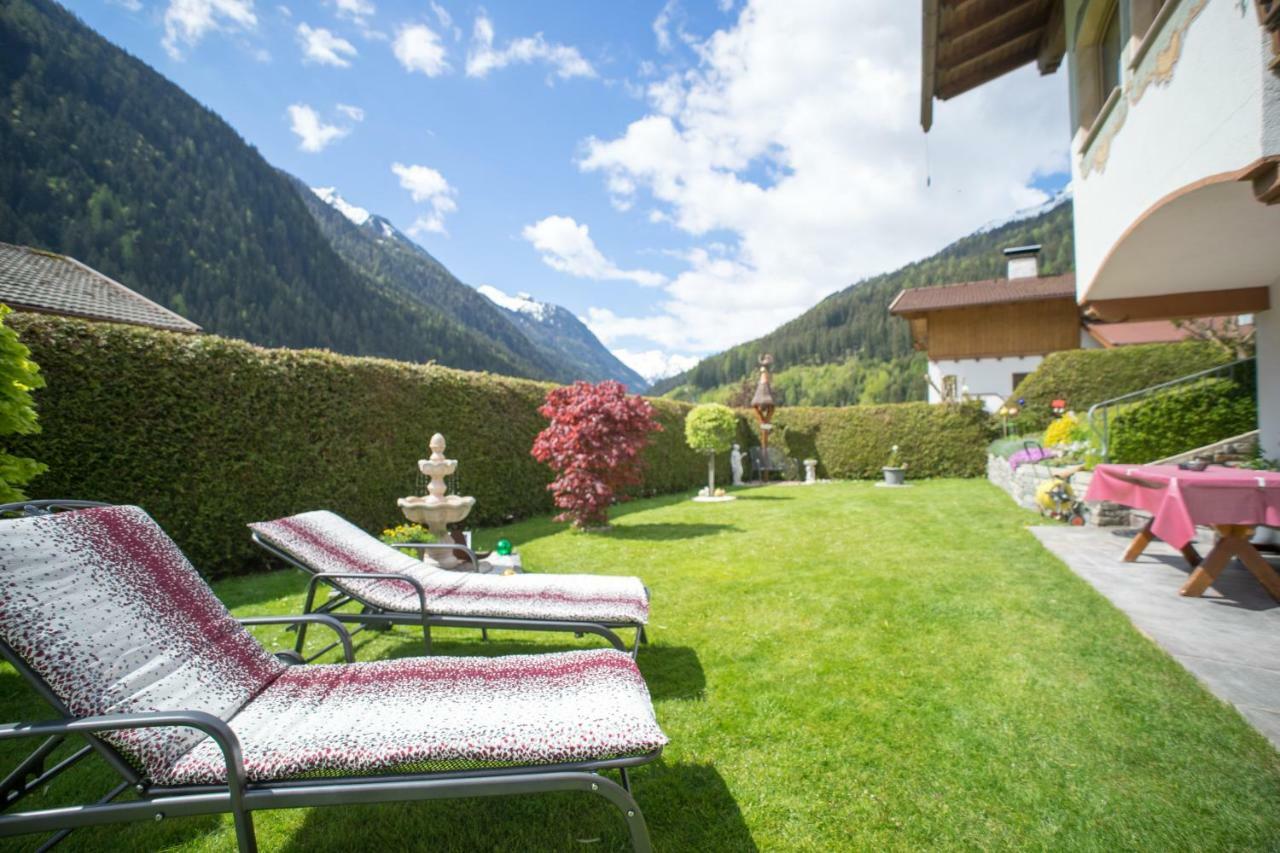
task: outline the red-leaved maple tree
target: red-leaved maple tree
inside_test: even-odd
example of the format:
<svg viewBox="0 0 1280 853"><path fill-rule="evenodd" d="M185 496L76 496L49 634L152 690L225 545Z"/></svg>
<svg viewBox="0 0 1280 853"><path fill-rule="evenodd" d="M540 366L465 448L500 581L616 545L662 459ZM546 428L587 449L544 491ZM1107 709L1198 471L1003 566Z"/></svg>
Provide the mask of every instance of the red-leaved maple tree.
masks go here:
<svg viewBox="0 0 1280 853"><path fill-rule="evenodd" d="M615 381L605 381L595 385L580 381L551 390L539 412L551 422L536 438L531 451L534 458L549 465L558 475L547 488L553 493L556 505L564 511L556 520L570 520L579 528L607 525L610 506L618 490L642 482L643 462L642 451L648 443L650 433L662 429L649 402L638 396L628 395L625 386Z"/></svg>

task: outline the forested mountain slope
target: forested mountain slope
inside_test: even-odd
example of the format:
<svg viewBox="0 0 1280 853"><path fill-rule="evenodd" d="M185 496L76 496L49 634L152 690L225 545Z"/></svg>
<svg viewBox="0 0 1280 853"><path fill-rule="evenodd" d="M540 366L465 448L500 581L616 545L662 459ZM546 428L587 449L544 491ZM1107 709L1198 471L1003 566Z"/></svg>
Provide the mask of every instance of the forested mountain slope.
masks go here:
<svg viewBox="0 0 1280 853"><path fill-rule="evenodd" d="M464 330L444 314L352 270L332 248L291 184L223 121L157 72L98 35L61 7L47 0L4 0L0 10L0 240L69 254L201 324L208 331L267 345L330 348L341 352L418 361L433 359L451 366L549 378L539 361L517 357Z"/></svg>
<svg viewBox="0 0 1280 853"><path fill-rule="evenodd" d="M657 383L651 391L695 400L715 391L712 396L731 398L735 388L754 373L759 353L773 353L778 371L797 370L790 385L797 389L786 403L824 405L855 402L866 389L866 376L879 388L876 401L895 401L923 397L922 361L914 357L907 323L888 314L888 306L900 289L1005 276L1004 247L1041 243L1040 274L1053 275L1073 269L1072 203L1066 200L1047 211L980 230L959 240L930 257L855 284L824 299L813 308L769 334L707 358L684 373ZM816 395L802 391L807 381L812 385L819 380L844 389ZM824 371L803 370L818 365L841 367Z"/></svg>

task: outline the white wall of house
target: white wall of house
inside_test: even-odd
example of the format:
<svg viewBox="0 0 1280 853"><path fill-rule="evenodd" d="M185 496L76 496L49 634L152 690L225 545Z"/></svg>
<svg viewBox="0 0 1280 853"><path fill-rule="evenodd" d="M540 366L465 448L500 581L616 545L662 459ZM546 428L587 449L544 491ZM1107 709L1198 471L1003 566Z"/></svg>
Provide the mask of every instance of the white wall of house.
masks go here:
<svg viewBox="0 0 1280 853"><path fill-rule="evenodd" d="M1254 314L1258 369L1258 393L1260 444L1264 458L1280 459L1280 280L1270 286L1271 309Z"/></svg>
<svg viewBox="0 0 1280 853"><path fill-rule="evenodd" d="M1170 292L1168 277L1158 275L1138 276L1119 284L1124 293L1088 293L1100 266L1137 218L1169 194L1208 177L1241 169L1266 154L1276 153L1277 135L1266 131L1266 126L1280 123L1280 101L1267 89L1271 74L1264 66L1269 57L1253 3L1208 0L1192 19L1190 13L1201 5L1197 0L1171 0L1174 9L1136 65L1131 65L1142 39L1135 33L1125 50L1123 90L1110 109L1075 133L1072 162L1076 210L1075 225L1076 267L1079 293L1097 298L1152 295ZM1074 87L1098 85L1089 72L1087 47L1079 47L1071 58ZM1083 33L1089 12L1079 0L1069 4L1068 16ZM1159 67L1176 59L1166 80ZM1216 284L1205 282L1192 289L1212 289ZM1204 229L1213 231L1213 222L1204 222Z"/></svg>
<svg viewBox="0 0 1280 853"><path fill-rule="evenodd" d="M1032 356L928 361L928 372L930 381L929 402L942 402L939 390L944 387L945 377L952 375L956 377L957 389L966 389L969 396L981 398L988 411L995 412L1014 390L1014 374L1028 374L1034 371L1043 360L1042 354Z"/></svg>

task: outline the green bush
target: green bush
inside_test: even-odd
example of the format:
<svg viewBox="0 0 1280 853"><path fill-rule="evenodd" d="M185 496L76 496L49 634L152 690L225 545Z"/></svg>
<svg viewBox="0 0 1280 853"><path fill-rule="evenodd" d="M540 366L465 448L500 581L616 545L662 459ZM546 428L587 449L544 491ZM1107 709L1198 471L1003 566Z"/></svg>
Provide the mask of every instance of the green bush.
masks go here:
<svg viewBox="0 0 1280 853"><path fill-rule="evenodd" d="M911 478L985 476L987 444L995 437L995 423L978 402L955 405L912 403L837 408L780 408L775 415L770 445L781 447L788 456L798 459L817 458L819 476L834 478L879 478L894 445L899 445L899 456ZM758 437L758 427L753 418L743 420L750 425L753 437Z"/></svg>
<svg viewBox="0 0 1280 853"><path fill-rule="evenodd" d="M1051 408L1053 399L1064 399L1068 408L1083 416L1092 404L1233 361L1233 356L1214 343L1202 341L1188 341L1179 343L1139 345L1106 349L1060 351L1048 355L1037 369L1019 384L1012 394L1013 399L1025 399L1016 423L1018 431L1026 433L1043 430L1054 418Z"/></svg>
<svg viewBox="0 0 1280 853"><path fill-rule="evenodd" d="M29 435L40 431L31 391L44 386L44 381L35 362L30 359L30 351L18 338L18 334L4 323L4 318L12 312L7 306L0 305L0 435ZM20 488L45 470L45 465L31 458L14 455L4 448L0 452L0 503L23 500L26 496Z"/></svg>
<svg viewBox="0 0 1280 853"><path fill-rule="evenodd" d="M685 422L685 436L687 445L693 450L703 453L718 453L729 449L737 433L738 415L727 406L716 403L706 403L695 407L687 416Z"/></svg>
<svg viewBox="0 0 1280 853"><path fill-rule="evenodd" d="M262 554L250 544L245 523L318 508L333 509L367 530L378 531L402 522L396 498L424 492L415 462L428 454L429 437L439 430L448 440L447 455L461 462L452 487L478 499L469 522L482 525L551 511L550 470L529 456L534 437L547 423L537 412L550 385L535 382L380 359L346 357L313 350L264 349L233 340L33 315L13 315L12 324L40 364L49 386L41 392L42 434L21 438L18 449L48 462L50 470L31 484L33 495L137 503L152 513L202 570L215 576L263 566ZM644 494L693 488L705 478L706 458L685 447L683 421L688 405L656 401L657 417L664 427L648 449Z"/></svg>
<svg viewBox="0 0 1280 853"><path fill-rule="evenodd" d="M1257 405L1250 385L1223 378L1208 378L1157 393L1134 403L1122 406L1110 415L1110 461L1122 463L1146 463L1181 453L1256 429Z"/></svg>

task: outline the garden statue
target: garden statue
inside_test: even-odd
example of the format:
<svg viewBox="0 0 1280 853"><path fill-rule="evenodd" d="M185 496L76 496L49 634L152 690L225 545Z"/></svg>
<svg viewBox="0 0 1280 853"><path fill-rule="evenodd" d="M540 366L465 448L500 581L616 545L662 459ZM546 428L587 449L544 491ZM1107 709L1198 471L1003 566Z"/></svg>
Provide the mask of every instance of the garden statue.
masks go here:
<svg viewBox="0 0 1280 853"><path fill-rule="evenodd" d="M767 460L770 434L773 427L772 420L776 405L771 386L770 371L773 359L771 354L764 354L759 357L760 378L750 404L756 413L760 423L761 437L760 459ZM767 467L761 471L763 479L767 479L768 473Z"/></svg>
<svg viewBox="0 0 1280 853"><path fill-rule="evenodd" d="M419 460L419 470L430 479L427 489L429 495L399 498L398 504L406 518L412 522L426 525L438 542L451 542L447 525L463 521L474 506L475 498L469 496L447 495L447 487L444 478L454 473L458 461L446 459L443 453L446 446L443 436L438 433L432 436L429 446L432 452L429 459ZM449 568L459 563L451 551L436 560L444 568Z"/></svg>
<svg viewBox="0 0 1280 853"><path fill-rule="evenodd" d="M809 484L817 483L816 468L818 463L818 459L809 458L803 460L805 471L804 483Z"/></svg>
<svg viewBox="0 0 1280 853"><path fill-rule="evenodd" d="M708 487L695 500L705 501L732 500L732 496L727 496L715 487L715 454L729 449L738 426L737 415L728 407L721 404L710 403L696 406L685 419L686 442L691 449L707 453L708 459Z"/></svg>
<svg viewBox="0 0 1280 853"><path fill-rule="evenodd" d="M732 481L733 485L738 486L743 485L743 481L744 467L743 462L745 454L741 453L740 444L734 443L730 455L730 462L732 474Z"/></svg>

